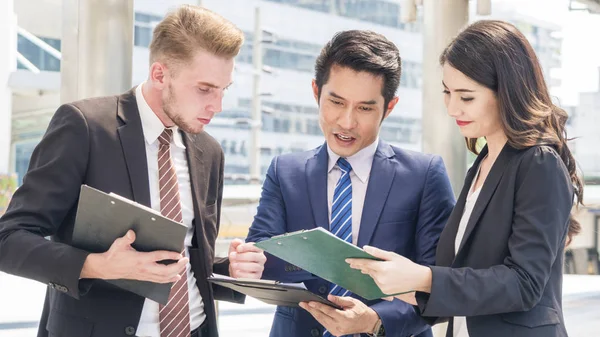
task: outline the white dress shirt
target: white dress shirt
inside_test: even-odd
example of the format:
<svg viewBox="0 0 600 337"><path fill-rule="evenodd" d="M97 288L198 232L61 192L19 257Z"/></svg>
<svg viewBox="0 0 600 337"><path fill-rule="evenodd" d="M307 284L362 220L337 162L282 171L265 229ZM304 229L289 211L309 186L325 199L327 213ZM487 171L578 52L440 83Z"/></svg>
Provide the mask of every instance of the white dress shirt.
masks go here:
<svg viewBox="0 0 600 337"><path fill-rule="evenodd" d="M366 147L350 157L345 158L352 167L350 174L352 189L352 240L353 244L357 244L364 203L370 174L374 157L379 141L378 137L372 144ZM327 185L328 191L328 204L329 222L331 222L331 211L335 187L341 175L341 169L337 166L337 162L340 156L333 152L327 144L327 149L329 157L328 166L328 181Z"/></svg>
<svg viewBox="0 0 600 337"><path fill-rule="evenodd" d="M163 131L165 126L148 105L143 95L141 83L136 89L136 100L141 119L142 127L145 140L151 203L151 207L160 212L159 176L158 167L159 136ZM170 150L178 181L182 212L183 222L188 228L185 239L186 253L188 257L194 231L192 223L194 216L193 202L189 170L184 143L177 127L173 127L173 136ZM159 316L159 303L146 298L143 308L136 335L146 337L160 337ZM204 305L190 264L187 263L187 274L189 293L191 330L198 328L204 321L206 317L204 310Z"/></svg>
<svg viewBox="0 0 600 337"><path fill-rule="evenodd" d="M360 226L369 178L375 153L380 140L377 138L372 144L364 148L352 156L345 158L352 167L350 174L352 189L352 244L357 245ZM328 194L328 205L329 221L331 224L331 213L334 191L342 172L337 163L340 156L333 152L331 148L327 144L327 149L329 157L328 166L328 180L327 184ZM355 334L354 337L359 337L361 334Z"/></svg>
<svg viewBox="0 0 600 337"><path fill-rule="evenodd" d="M463 213L455 239L455 255L457 254L464 236L468 222L481 190L483 184L475 190L473 192L472 190L478 178L480 170L478 169L477 173L472 182L466 201ZM466 319L465 317L454 317L453 324L453 337L469 337Z"/></svg>

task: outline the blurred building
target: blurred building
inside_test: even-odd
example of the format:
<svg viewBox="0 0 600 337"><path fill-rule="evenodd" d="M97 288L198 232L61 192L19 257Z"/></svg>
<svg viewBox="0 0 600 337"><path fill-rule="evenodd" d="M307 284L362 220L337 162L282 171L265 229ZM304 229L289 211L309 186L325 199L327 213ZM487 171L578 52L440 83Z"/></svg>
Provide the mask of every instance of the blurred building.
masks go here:
<svg viewBox="0 0 600 337"><path fill-rule="evenodd" d="M579 94L579 105L575 107L570 108L570 113L572 120L569 131L569 137L575 138L571 147L577 159L580 169L584 172L586 180L591 183L600 184L600 152L597 145L600 144L600 132L597 130L600 125L600 68L599 70L599 77L598 90L595 92L583 92Z"/></svg>
<svg viewBox="0 0 600 337"><path fill-rule="evenodd" d="M318 122L318 110L312 94L310 83L313 77L314 62L324 43L337 31L348 29L371 29L383 33L399 45L403 59L403 72L400 92L401 100L395 112L384 124L381 137L389 142L414 150L420 150L421 127L420 62L422 48L419 24L402 24L399 18L400 10L399 1L289 1L206 0L201 3L231 20L244 31L247 41L238 57L235 82L225 98L225 109L207 130L220 141L227 157L226 171L232 179L237 174L249 174L250 138L250 127L238 121L249 118L252 99L252 59L254 18L252 14L257 3L261 6L263 26L271 33L273 43L263 43L263 63L273 69L273 73L262 76L263 107L262 130L262 168L264 172L273 156L285 152L305 150L321 144L323 140ZM61 0L33 0L25 2L18 1L14 4L18 28L18 51L28 62L18 61L18 68L11 76L11 86L13 91L11 153L10 171L16 171L20 180L27 169L29 158L59 103L60 73L60 60L32 40L31 35L60 52ZM153 27L169 9L184 1L140 1L135 1L135 40L132 84L137 85L145 79L148 63L148 49Z"/></svg>
<svg viewBox="0 0 600 337"><path fill-rule="evenodd" d="M561 80L558 76L559 70L562 66L561 57L562 40L561 33L561 26L555 23L528 16L521 13L513 6L509 7L499 2L495 2L493 5L492 15L483 17L475 15L474 2L471 7L471 16L472 20L487 19L495 19L507 21L513 24L525 35L535 51L538 58L543 69L545 79L550 89L561 87Z"/></svg>
<svg viewBox="0 0 600 337"><path fill-rule="evenodd" d="M202 0L202 5L221 14L236 24L244 31L247 41L238 57L234 84L225 97L224 110L207 129L221 144L226 154L226 172L229 182L239 183L249 172L251 149L251 133L249 124L243 122L251 118L253 61L254 9L258 4L261 8L261 25L269 41L261 44L264 65L273 69L261 76L262 109L261 168L264 174L272 157L281 153L306 150L322 143L323 139L318 122L318 111L311 89L315 60L322 46L336 32L349 29L370 29L385 35L398 45L403 59L403 70L399 94L400 100L395 110L382 126L381 138L406 149L421 150L422 110L422 74L421 65L423 45L421 30L422 20L419 12L417 23L404 24L400 20L401 0L354 0L350 1L330 0ZM30 156L59 103L62 0L13 1L16 18L17 69L10 74L9 86L12 91L12 122L9 172L16 172L20 181L27 169ZM135 32L132 85L137 85L145 79L148 63L148 47L154 26L171 7L190 1L174 0L135 0ZM551 75L552 69L560 67L560 39L553 34L560 29L555 25L520 16L514 12L498 11L498 17L514 22L531 40L544 66L546 77L553 87L561 83Z"/></svg>

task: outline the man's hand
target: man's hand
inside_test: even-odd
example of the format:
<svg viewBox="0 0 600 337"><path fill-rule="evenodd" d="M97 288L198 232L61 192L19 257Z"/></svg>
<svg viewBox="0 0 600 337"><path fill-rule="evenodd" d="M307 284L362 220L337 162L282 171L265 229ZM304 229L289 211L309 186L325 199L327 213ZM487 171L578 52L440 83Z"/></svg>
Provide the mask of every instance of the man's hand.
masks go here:
<svg viewBox="0 0 600 337"><path fill-rule="evenodd" d="M189 260L186 256L184 259L180 253L167 251L141 252L136 251L131 245L135 240L136 237L134 231L129 230L126 235L115 240L107 252L99 254L92 254L88 255L83 267L80 278L108 279L128 279L155 282L156 283L168 283L175 282L181 278L180 274L184 271ZM165 260L174 260L178 262L166 265L157 262Z"/></svg>
<svg viewBox="0 0 600 337"><path fill-rule="evenodd" d="M266 256L262 250L254 246L254 243L245 243L239 239L234 239L231 243L229 249L229 259L230 263L229 272L231 277L239 278L261 279L264 268L264 265L266 261Z"/></svg>
<svg viewBox="0 0 600 337"><path fill-rule="evenodd" d="M356 299L349 297L340 297L329 295L328 299L332 302L343 308L343 310L339 310L327 305L316 302L301 302L300 306L307 311L334 336L339 336L362 333L372 333L379 319L378 314L362 302Z"/></svg>

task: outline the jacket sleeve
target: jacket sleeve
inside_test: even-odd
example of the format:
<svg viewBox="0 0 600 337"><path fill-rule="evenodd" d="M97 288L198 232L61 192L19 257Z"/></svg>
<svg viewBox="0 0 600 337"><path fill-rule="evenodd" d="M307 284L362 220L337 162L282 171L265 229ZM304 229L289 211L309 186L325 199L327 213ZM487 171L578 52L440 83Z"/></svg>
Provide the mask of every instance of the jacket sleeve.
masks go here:
<svg viewBox="0 0 600 337"><path fill-rule="evenodd" d="M279 178L277 173L279 157L275 157L272 161L267 172L255 218L250 228L246 241L249 242L259 242L287 232L286 217L286 207L281 190ZM270 254L266 253L267 258L263 275L263 279L277 280L283 282L301 282L317 278L311 274L298 268L294 268L286 262Z"/></svg>
<svg viewBox="0 0 600 337"><path fill-rule="evenodd" d="M8 273L42 282L75 298L79 298L79 277L88 253L65 244L51 241L44 238L58 233L65 217L74 209L78 200L81 185L84 179L87 168L89 151L89 137L88 126L82 112L72 105L63 105L55 113L44 136L32 154L29 169L23 180L23 185L17 189L4 215L0 220L0 270Z"/></svg>

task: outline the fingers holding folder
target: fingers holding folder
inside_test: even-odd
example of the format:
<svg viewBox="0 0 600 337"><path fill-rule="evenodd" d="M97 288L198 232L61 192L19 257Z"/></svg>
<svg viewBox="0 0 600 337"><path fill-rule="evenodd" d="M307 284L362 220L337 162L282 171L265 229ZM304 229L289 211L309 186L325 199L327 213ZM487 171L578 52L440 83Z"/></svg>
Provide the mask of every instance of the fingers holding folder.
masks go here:
<svg viewBox="0 0 600 337"><path fill-rule="evenodd" d="M323 303L313 302L301 302L299 306L307 311L334 336L341 336L351 334L358 332L365 333L371 333L376 325L379 318L378 314L361 301L351 297L341 297L330 295L326 298L342 309L338 309Z"/></svg>
<svg viewBox="0 0 600 337"><path fill-rule="evenodd" d="M365 246L363 251L381 260L358 259L354 258L346 259L351 268L359 270L363 273L372 277L383 293L388 294L400 294L393 296L410 304L416 305L415 295L414 291L427 291L424 280L431 275L431 270L427 267L418 264L396 253L382 250L374 247ZM390 301L393 297L385 297L383 298Z"/></svg>
<svg viewBox="0 0 600 337"><path fill-rule="evenodd" d="M176 252L166 251L139 252L132 247L136 239L136 235L133 230L129 230L124 236L117 238L106 252L88 255L83 267L81 278L91 278L109 280L124 279L146 281L158 283L168 283L175 282L181 277L180 275L185 269L189 259ZM160 262L169 260L175 262L167 265Z"/></svg>

